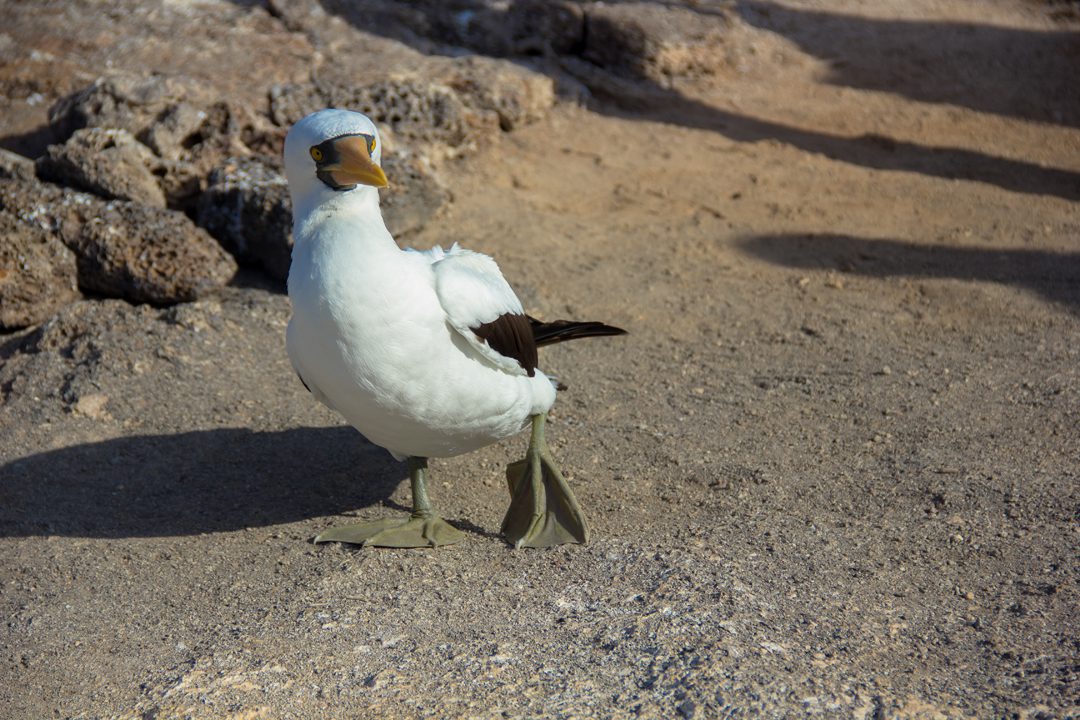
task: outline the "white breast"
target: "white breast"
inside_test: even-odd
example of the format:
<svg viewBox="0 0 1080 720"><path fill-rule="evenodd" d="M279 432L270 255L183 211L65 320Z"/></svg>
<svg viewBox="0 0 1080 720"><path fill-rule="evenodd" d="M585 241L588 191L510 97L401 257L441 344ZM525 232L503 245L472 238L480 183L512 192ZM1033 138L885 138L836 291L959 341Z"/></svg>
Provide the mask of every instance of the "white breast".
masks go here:
<svg viewBox="0 0 1080 720"><path fill-rule="evenodd" d="M478 353L448 324L437 294L429 255L399 251L379 219L378 227L363 227L363 218L338 217L299 228L288 285L294 313L287 330L287 349L292 363L317 398L335 410L373 442L399 456L444 457L471 451L522 430L531 415L548 411L555 400L555 390L542 372L531 378L502 371Z"/></svg>

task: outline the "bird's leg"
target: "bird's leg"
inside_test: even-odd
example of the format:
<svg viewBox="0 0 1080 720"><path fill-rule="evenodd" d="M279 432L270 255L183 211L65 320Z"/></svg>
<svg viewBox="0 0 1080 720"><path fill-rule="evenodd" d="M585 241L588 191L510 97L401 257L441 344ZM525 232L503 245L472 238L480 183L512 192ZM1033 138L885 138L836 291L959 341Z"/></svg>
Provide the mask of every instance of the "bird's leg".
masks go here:
<svg viewBox="0 0 1080 720"><path fill-rule="evenodd" d="M337 541L371 546L404 548L431 547L459 542L465 536L462 532L450 525L433 512L427 492L425 477L427 458L409 457L408 463L413 501L413 510L408 520L383 519L327 530L315 538L314 543Z"/></svg>
<svg viewBox="0 0 1080 720"><path fill-rule="evenodd" d="M546 415L540 414L532 417L532 433L525 459L508 465L506 473L512 500L502 524L502 532L515 547L547 547L567 543L586 543L589 535L588 525L572 491L556 465L544 440Z"/></svg>

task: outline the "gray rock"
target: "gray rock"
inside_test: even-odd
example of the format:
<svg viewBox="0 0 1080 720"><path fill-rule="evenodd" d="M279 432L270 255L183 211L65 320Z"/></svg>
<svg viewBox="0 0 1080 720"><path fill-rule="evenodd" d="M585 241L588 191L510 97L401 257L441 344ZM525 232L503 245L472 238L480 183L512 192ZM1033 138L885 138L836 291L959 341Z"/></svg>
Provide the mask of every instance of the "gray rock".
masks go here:
<svg viewBox="0 0 1080 720"><path fill-rule="evenodd" d="M169 160L181 160L186 149L201 141L200 130L208 118L208 113L184 101L167 106L155 121L140 131L139 139L161 158Z"/></svg>
<svg viewBox="0 0 1080 720"><path fill-rule="evenodd" d="M89 194L64 189L58 186L35 179L29 180L5 179L0 181L0 210L7 211L22 222L54 234L69 247L87 218L92 216L105 202Z"/></svg>
<svg viewBox="0 0 1080 720"><path fill-rule="evenodd" d="M221 101L204 106L193 113L193 108L182 105L173 106L163 117L141 133L139 137L154 146L164 159L162 163L161 184L171 207L194 212L198 196L205 188L209 174L229 157L256 154L281 155L286 130L273 126L267 118L243 106L229 102ZM191 128L199 117L204 119L193 133Z"/></svg>
<svg viewBox="0 0 1080 720"><path fill-rule="evenodd" d="M344 83L300 84L276 86L271 91L271 117L279 126L288 127L309 113L327 107L339 107L362 111L378 123L389 126L397 137L405 142L430 144L448 148L457 148L544 117L555 102L554 83L549 77L516 64L492 58L468 57L449 60L439 59L431 61L425 72L373 82L362 87Z"/></svg>
<svg viewBox="0 0 1080 720"><path fill-rule="evenodd" d="M567 0L515 0L508 8L506 21L511 52L515 54L578 54L583 47L585 36L585 12L581 5Z"/></svg>
<svg viewBox="0 0 1080 720"><path fill-rule="evenodd" d="M126 130L94 127L77 130L63 145L51 145L36 163L37 175L44 180L87 191L106 198L128 200L155 207L165 207L165 197L151 168L155 166L155 158L148 148L139 142Z"/></svg>
<svg viewBox="0 0 1080 720"><path fill-rule="evenodd" d="M10 212L0 211L0 237L4 238L0 246L0 329L8 331L36 324L46 319L63 306L79 298L75 255L54 235L38 226L21 221Z"/></svg>
<svg viewBox="0 0 1080 720"><path fill-rule="evenodd" d="M504 131L509 131L522 125L534 122L546 116L555 103L555 85L551 78L520 65L497 59L472 56L447 63L441 75L443 82L456 92L473 114Z"/></svg>
<svg viewBox="0 0 1080 720"><path fill-rule="evenodd" d="M81 290L138 302L169 303L189 300L212 288L224 285L236 272L236 262L212 238L181 213L124 201L105 202L95 196L36 181L0 180L0 207L23 223L52 234L75 253L78 272L78 285Z"/></svg>
<svg viewBox="0 0 1080 720"><path fill-rule="evenodd" d="M390 127L397 136L407 140L439 143L450 146L459 146L466 138L466 109L453 90L442 83L417 77L382 81L359 87L340 84L324 85L309 84L278 86L271 90L271 117L279 126L288 127L311 112L327 107L339 107L363 112L376 122Z"/></svg>
<svg viewBox="0 0 1080 720"><path fill-rule="evenodd" d="M384 159L383 165L390 183L389 187L381 193L381 204L386 225L392 234L397 238L416 232L437 216L452 198L450 193L438 179L423 156L403 153L395 153Z"/></svg>
<svg viewBox="0 0 1080 720"><path fill-rule="evenodd" d="M139 140L158 157L153 169L168 207L191 211L210 171L229 156L250 154L254 152L280 153L285 130L272 126L268 119L241 105L213 98L203 86L181 77L116 75L98 79L91 85L59 101L49 112L54 135L65 139L81 128L104 128L125 130Z"/></svg>
<svg viewBox="0 0 1080 720"><path fill-rule="evenodd" d="M30 159L10 151L0 148L0 179L11 179L32 180L35 176L34 162Z"/></svg>
<svg viewBox="0 0 1080 720"><path fill-rule="evenodd" d="M197 209L197 222L219 241L241 263L261 266L274 278L284 281L287 277L291 259L292 240L291 229L291 208L287 184L278 164L268 158L247 157L229 159L210 174L207 190L200 196Z"/></svg>
<svg viewBox="0 0 1080 720"><path fill-rule="evenodd" d="M589 5L586 14L586 37L583 55L586 59L612 71L659 81L675 76L713 73L728 62L724 39L731 23L726 14L648 3L632 3Z"/></svg>
<svg viewBox="0 0 1080 720"><path fill-rule="evenodd" d="M237 270L236 262L217 242L182 213L125 202L114 201L104 205L100 213L89 219L82 227L75 245L78 261L80 286L85 289L135 302L166 304L193 300L228 282Z"/></svg>
<svg viewBox="0 0 1080 720"><path fill-rule="evenodd" d="M89 127L104 127L124 129L137 136L174 105L197 98L208 101L198 84L185 78L155 74L147 76L119 74L98 78L93 84L58 101L49 111L49 120L56 137L65 140L78 129Z"/></svg>

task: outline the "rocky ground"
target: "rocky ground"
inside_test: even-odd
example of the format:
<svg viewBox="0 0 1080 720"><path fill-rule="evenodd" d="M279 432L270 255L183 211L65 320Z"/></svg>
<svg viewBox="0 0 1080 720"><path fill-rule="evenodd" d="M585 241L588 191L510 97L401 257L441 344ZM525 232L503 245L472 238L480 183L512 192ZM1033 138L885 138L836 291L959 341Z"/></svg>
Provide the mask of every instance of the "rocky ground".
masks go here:
<svg viewBox="0 0 1080 720"><path fill-rule="evenodd" d="M1080 9L1075 2L1020 0L752 0L644 3L327 0L94 2L0 2L0 612L0 716L7 718L644 717L1062 718L1080 715L1078 578L1080 418ZM402 514L409 500L404 468L309 398L284 357L290 209L278 155L288 124L326 104L364 109L386 129L388 222L405 245L461 244L493 254L533 315L607 320L631 335L546 348L541 364L565 382L548 436L594 527L589 545L515 552L496 533L508 500L502 467L522 454L524 438L432 465L436 503L468 540L429 552L311 545L314 534L347 518Z"/></svg>

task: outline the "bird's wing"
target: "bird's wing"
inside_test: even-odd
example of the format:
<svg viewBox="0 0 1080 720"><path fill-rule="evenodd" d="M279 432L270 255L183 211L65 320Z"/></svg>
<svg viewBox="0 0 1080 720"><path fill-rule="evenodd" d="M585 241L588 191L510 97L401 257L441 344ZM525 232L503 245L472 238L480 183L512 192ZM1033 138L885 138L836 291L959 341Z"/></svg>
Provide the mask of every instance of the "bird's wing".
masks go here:
<svg viewBox="0 0 1080 720"><path fill-rule="evenodd" d="M509 373L533 376L537 365L537 351L530 323L519 300L491 257L459 248L455 245L448 251L429 251L435 278L435 289L450 325L478 352L497 367Z"/></svg>

